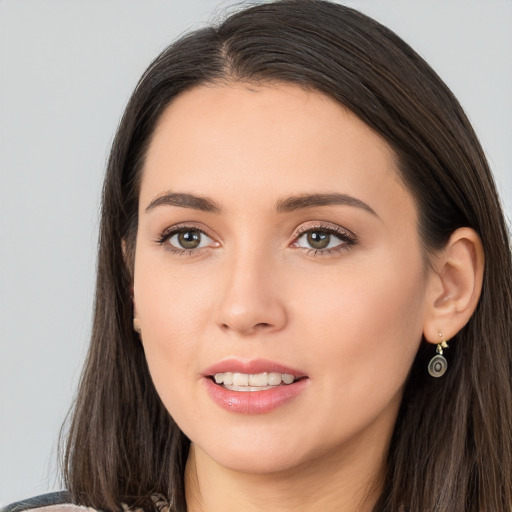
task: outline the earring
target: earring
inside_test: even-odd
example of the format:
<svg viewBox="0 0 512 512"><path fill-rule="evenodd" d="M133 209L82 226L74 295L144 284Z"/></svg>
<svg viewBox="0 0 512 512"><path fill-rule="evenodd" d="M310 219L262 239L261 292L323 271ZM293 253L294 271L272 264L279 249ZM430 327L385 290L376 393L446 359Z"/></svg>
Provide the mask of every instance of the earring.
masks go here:
<svg viewBox="0 0 512 512"><path fill-rule="evenodd" d="M133 330L138 334L140 334L141 333L141 329L140 324L138 318L134 317L133 320Z"/></svg>
<svg viewBox="0 0 512 512"><path fill-rule="evenodd" d="M442 377L445 373L447 371L448 365L447 361L443 355L443 349L449 348L447 342L441 333L438 333L441 341L437 345L436 350L436 354L430 361L428 365L428 371L431 376L437 378Z"/></svg>

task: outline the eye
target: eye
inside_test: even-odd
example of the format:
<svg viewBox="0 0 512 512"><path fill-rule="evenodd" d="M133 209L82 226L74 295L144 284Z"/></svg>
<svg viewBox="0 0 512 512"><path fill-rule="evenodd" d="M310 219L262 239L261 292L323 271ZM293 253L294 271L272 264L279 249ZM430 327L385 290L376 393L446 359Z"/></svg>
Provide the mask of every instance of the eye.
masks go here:
<svg viewBox="0 0 512 512"><path fill-rule="evenodd" d="M317 254L323 253L328 254L346 249L356 243L355 236L339 227L317 227L309 229L305 229L300 232L292 246L309 250Z"/></svg>
<svg viewBox="0 0 512 512"><path fill-rule="evenodd" d="M333 247L338 244L340 239L336 240L337 237L333 236L332 234L325 231L316 230L305 233L299 238L297 242L299 247L304 247L316 249L325 249Z"/></svg>
<svg viewBox="0 0 512 512"><path fill-rule="evenodd" d="M158 241L161 244L168 244L172 250L176 250L177 252L184 251L192 251L211 246L215 246L216 244L213 239L200 230L201 229L186 227L180 227L171 229L165 232Z"/></svg>

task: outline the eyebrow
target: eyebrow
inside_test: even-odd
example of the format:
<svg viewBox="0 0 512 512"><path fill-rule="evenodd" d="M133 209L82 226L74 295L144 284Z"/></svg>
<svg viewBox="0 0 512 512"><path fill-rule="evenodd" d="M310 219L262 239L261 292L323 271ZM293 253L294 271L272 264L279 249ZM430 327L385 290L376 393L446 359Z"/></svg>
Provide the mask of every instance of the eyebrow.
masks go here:
<svg viewBox="0 0 512 512"><path fill-rule="evenodd" d="M290 197L280 200L276 203L276 211L279 213L287 213L302 209L324 206L337 205L344 205L360 208L378 217L377 213L366 203L350 195L337 193L319 193L315 194L302 194ZM146 207L145 211L149 212L159 206L166 205L175 206L203 211L211 213L220 213L222 209L219 204L213 200L208 198L187 193L173 193L169 192L156 198Z"/></svg>
<svg viewBox="0 0 512 512"><path fill-rule="evenodd" d="M220 213L221 209L219 205L214 201L207 198L186 193L167 193L158 197L152 201L150 203L145 209L146 213L149 212L159 206L164 205L169 205L193 209L213 213Z"/></svg>
<svg viewBox="0 0 512 512"><path fill-rule="evenodd" d="M377 213L366 203L350 195L337 193L326 193L324 194L303 194L291 197L278 201L276 208L279 213L286 213L301 209L310 208L321 206L340 205L344 205L361 208L375 216L378 217Z"/></svg>

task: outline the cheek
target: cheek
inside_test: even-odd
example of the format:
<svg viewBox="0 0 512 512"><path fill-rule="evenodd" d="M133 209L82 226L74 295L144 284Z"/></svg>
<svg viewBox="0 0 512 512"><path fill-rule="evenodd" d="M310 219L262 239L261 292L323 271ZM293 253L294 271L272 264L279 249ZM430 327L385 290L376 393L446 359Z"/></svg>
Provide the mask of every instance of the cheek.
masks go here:
<svg viewBox="0 0 512 512"><path fill-rule="evenodd" d="M190 382L198 379L197 355L200 350L201 333L204 325L210 317L208 306L211 302L211 292L207 282L203 281L201 287L185 273L154 264L145 264L141 254L140 263L135 272L134 294L142 331L141 336L149 369L156 388L162 400L169 409L178 401L185 382Z"/></svg>
<svg viewBox="0 0 512 512"><path fill-rule="evenodd" d="M211 302L213 283L204 276L208 269L200 274L187 266L183 268L179 265L170 263L166 254L147 254L143 247L135 267L134 294L138 312L145 332L152 335L148 338L159 340L165 344L178 344L177 348L183 348L195 339L193 333L206 321L205 309Z"/></svg>
<svg viewBox="0 0 512 512"><path fill-rule="evenodd" d="M407 267L402 267L394 262L380 259L379 264L348 269L338 276L331 276L319 287L320 293L303 295L300 307L308 320L305 324L305 339L316 340L311 356L332 377L330 384L352 396L355 404L359 398L364 402L368 397L381 392L391 395L402 387L418 348L422 333L426 282L421 261L409 263Z"/></svg>

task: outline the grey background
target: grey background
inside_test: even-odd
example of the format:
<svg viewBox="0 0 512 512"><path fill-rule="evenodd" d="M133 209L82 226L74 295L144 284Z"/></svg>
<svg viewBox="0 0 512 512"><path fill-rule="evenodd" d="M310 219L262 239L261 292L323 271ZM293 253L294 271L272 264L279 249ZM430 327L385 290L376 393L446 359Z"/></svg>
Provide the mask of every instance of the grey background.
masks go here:
<svg viewBox="0 0 512 512"><path fill-rule="evenodd" d="M123 108L141 73L154 56L184 30L200 27L233 3L209 0L0 0L0 131L1 207L0 404L0 504L61 487L56 476L55 451L58 431L74 395L89 333L93 292L97 219L102 176L109 146ZM345 2L371 15L397 32L428 60L459 98L473 122L490 159L509 217L512 211L512 0L358 0Z"/></svg>

